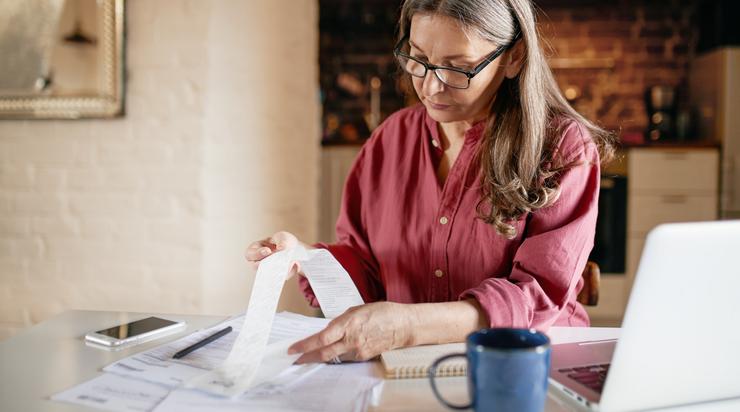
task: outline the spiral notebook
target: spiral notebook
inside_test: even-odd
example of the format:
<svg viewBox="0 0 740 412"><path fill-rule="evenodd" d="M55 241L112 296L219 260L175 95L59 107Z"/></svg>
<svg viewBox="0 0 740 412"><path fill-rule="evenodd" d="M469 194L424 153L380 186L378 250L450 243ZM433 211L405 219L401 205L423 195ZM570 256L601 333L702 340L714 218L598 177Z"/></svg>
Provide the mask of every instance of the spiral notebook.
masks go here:
<svg viewBox="0 0 740 412"><path fill-rule="evenodd" d="M398 349L382 353L381 358L385 371L385 378L390 379L419 378L426 378L430 366L436 359L442 356L453 353L465 353L465 343L450 343L452 344L429 345ZM444 362L438 367L436 376L440 377L459 376L465 376L467 372L467 363L465 357L460 357Z"/></svg>

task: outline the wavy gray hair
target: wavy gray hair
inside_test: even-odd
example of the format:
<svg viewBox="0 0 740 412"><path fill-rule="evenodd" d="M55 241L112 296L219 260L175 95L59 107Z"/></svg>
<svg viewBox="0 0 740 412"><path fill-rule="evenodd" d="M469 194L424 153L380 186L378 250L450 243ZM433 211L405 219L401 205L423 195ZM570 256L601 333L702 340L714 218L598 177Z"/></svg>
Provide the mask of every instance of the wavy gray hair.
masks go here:
<svg viewBox="0 0 740 412"><path fill-rule="evenodd" d="M475 35L499 45L511 42L519 30L518 41L524 41L525 58L519 74L514 78L504 80L491 104L489 120L485 130L478 157L482 171L481 188L481 200L478 205L478 216L486 222L494 226L498 233L508 238L516 237L516 229L512 223L526 214L551 205L559 196L557 177L561 172L574 165L565 165L552 158L563 130L551 126L556 118L569 118L582 125L591 135L599 150L602 163L612 159L614 151L614 135L593 123L574 110L563 96L547 63L537 28L533 5L530 0L407 0L403 3L399 24L399 39L408 34L412 17L419 13L443 15L457 20L467 35Z"/></svg>

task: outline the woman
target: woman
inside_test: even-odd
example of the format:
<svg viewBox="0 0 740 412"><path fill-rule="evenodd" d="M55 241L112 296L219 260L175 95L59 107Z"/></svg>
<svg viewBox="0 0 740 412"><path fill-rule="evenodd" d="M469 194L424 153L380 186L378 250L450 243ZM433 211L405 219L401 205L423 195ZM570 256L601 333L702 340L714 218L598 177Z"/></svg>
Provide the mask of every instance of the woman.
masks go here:
<svg viewBox="0 0 740 412"><path fill-rule="evenodd" d="M289 351L303 354L299 362L326 361L336 358L367 360L387 350L405 346L462 341L468 333L483 327L511 326L547 329L553 325L587 326L589 317L575 299L582 285L581 274L593 244L599 185L599 159L611 156L611 137L572 109L560 93L539 44L531 0L406 0L401 10L399 43L394 52L422 103L391 115L375 132L361 150L347 180L337 228L337 244L316 246L328 249L350 274L367 304L353 308L331 322L325 330L293 345ZM277 250L299 243L293 234L281 232L251 245L245 255L254 264ZM299 282L310 303L318 304L305 278Z"/></svg>

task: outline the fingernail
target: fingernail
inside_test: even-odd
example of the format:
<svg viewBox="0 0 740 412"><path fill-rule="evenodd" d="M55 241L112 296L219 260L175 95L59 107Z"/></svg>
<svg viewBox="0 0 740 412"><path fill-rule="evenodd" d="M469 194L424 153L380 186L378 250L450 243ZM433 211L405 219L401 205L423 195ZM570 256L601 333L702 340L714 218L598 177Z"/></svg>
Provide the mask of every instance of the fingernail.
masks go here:
<svg viewBox="0 0 740 412"><path fill-rule="evenodd" d="M270 254L270 250L267 248L262 248L261 250L260 248L260 253L262 256L266 256Z"/></svg>
<svg viewBox="0 0 740 412"><path fill-rule="evenodd" d="M288 354L291 355L298 353L298 352L295 348L291 346L291 347L288 348Z"/></svg>

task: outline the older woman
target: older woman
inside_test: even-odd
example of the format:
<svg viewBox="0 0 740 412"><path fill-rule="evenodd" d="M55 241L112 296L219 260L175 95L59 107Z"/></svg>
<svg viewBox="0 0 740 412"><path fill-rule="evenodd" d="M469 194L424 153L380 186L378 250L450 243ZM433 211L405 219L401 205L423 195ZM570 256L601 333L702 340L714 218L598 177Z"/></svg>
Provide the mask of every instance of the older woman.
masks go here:
<svg viewBox="0 0 740 412"><path fill-rule="evenodd" d="M328 249L350 274L367 304L349 310L332 321L325 330L293 345L290 351L303 354L299 362L325 361L338 357L363 360L401 346L462 341L467 334L482 327L510 326L546 329L553 325L588 326L588 316L575 298L583 284L580 275L593 244L600 177L600 159L611 156L611 136L577 113L563 98L546 63L538 36L530 0L405 0L400 17L400 39L394 53L422 103L391 115L373 134L359 154L347 180L337 228L337 243L316 245ZM245 254L255 264L275 251L300 242L289 232L279 232L270 238L252 243ZM317 303L304 277L300 285L312 305Z"/></svg>

